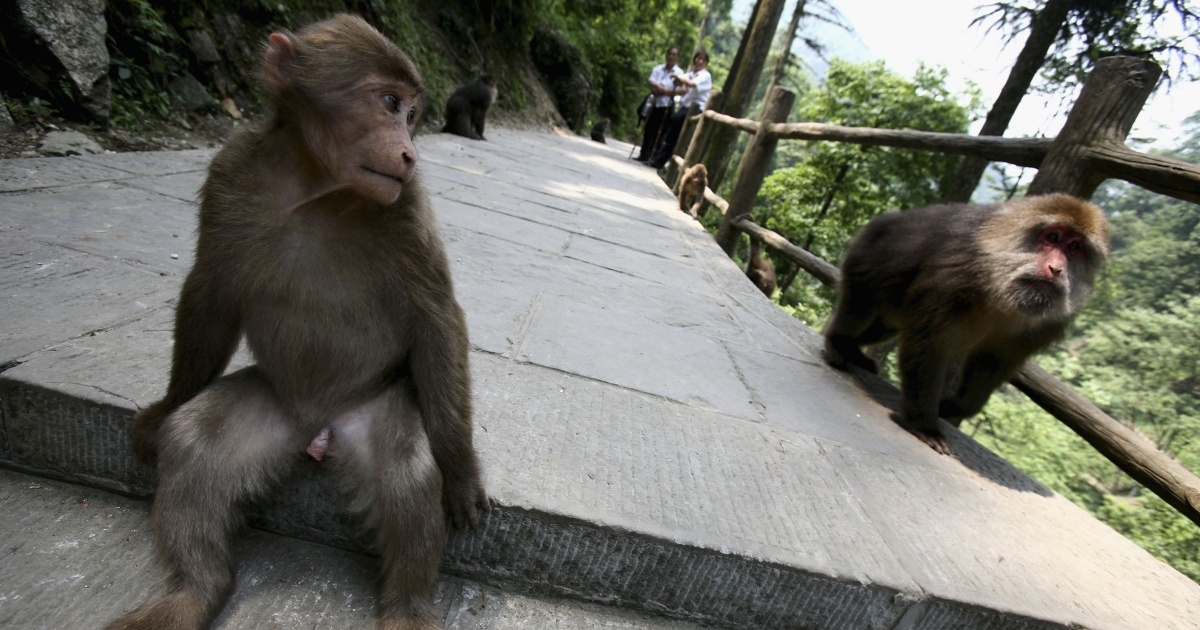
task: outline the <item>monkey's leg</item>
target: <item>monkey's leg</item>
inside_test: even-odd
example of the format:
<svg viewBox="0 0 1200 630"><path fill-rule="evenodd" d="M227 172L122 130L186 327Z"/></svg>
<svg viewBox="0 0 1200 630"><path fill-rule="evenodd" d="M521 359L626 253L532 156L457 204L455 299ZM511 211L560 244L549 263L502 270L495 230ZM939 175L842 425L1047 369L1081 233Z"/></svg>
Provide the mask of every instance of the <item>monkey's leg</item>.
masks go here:
<svg viewBox="0 0 1200 630"><path fill-rule="evenodd" d="M445 517L442 504L442 475L434 459L413 390L405 385L397 385L378 398L343 416L334 426L331 461L335 462L345 485L353 491L355 510L365 514L368 525L375 529L377 549L381 552L382 572L380 583L379 630L435 630L440 628L432 596L445 538Z"/></svg>
<svg viewBox="0 0 1200 630"><path fill-rule="evenodd" d="M874 361L862 353L861 346L881 341L891 334L869 302L870 296L861 296L851 287L844 285L839 296L834 312L825 329L825 359L833 368L846 371L851 364L873 373L877 373L878 369Z"/></svg>
<svg viewBox="0 0 1200 630"><path fill-rule="evenodd" d="M939 405L939 415L957 426L966 418L977 414L987 402L992 392L1005 382L1020 365L1023 361L1007 360L997 352L977 352L968 358L964 365L960 384L954 397L942 400Z"/></svg>
<svg viewBox="0 0 1200 630"><path fill-rule="evenodd" d="M938 407L950 362L950 355L936 346L936 332L906 330L901 333L899 345L898 364L901 382L903 426L940 454L949 454L949 446L938 424Z"/></svg>
<svg viewBox="0 0 1200 630"><path fill-rule="evenodd" d="M470 114L471 124L472 128L480 140L487 140L484 136L484 130L486 111L478 108Z"/></svg>
<svg viewBox="0 0 1200 630"><path fill-rule="evenodd" d="M289 423L269 386L252 367L219 379L166 418L160 433L159 481L150 517L158 553L168 570L167 582L160 591L136 609L109 624L108 630L199 630L208 627L234 587L235 565L230 549L233 535L243 522L237 504L261 496L290 470L308 440Z"/></svg>
<svg viewBox="0 0 1200 630"><path fill-rule="evenodd" d="M453 123L450 127L455 134L471 139L478 140L482 139L475 131L469 112L464 111L454 114Z"/></svg>

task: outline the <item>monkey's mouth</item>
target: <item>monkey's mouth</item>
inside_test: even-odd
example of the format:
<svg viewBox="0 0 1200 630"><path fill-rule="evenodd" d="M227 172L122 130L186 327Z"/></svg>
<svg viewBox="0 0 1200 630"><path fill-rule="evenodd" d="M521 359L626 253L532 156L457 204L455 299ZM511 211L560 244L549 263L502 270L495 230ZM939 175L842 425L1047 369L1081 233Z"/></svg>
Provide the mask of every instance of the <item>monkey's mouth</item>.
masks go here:
<svg viewBox="0 0 1200 630"><path fill-rule="evenodd" d="M361 169L373 175L391 180L402 186L405 182L403 178L378 171L367 166L360 166Z"/></svg>
<svg viewBox="0 0 1200 630"><path fill-rule="evenodd" d="M1036 277L1026 277L1019 279L1012 284L1011 291L1012 300L1021 311L1032 315L1044 314L1061 304L1065 298L1065 288L1061 284Z"/></svg>

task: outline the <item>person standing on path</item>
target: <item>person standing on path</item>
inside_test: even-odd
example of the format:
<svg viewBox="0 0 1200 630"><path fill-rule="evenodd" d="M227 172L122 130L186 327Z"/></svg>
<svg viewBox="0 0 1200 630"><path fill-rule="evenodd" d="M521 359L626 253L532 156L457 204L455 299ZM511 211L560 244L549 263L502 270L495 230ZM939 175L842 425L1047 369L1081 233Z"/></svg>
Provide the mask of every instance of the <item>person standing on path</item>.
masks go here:
<svg viewBox="0 0 1200 630"><path fill-rule="evenodd" d="M707 70L709 55L703 51L699 51L694 54L692 61L692 71L685 74L681 72L673 77L674 91L683 95L677 110L669 115L664 124L663 139L653 155L651 166L662 169L674 150L691 105L696 104L702 113L705 108L713 85L711 73Z"/></svg>
<svg viewBox="0 0 1200 630"><path fill-rule="evenodd" d="M675 95L680 94L673 77L683 71L678 66L679 50L677 46L672 46L667 49L665 63L654 67L647 81L653 100L653 106L645 123L641 148L637 161L649 164L660 140L666 120L672 111Z"/></svg>

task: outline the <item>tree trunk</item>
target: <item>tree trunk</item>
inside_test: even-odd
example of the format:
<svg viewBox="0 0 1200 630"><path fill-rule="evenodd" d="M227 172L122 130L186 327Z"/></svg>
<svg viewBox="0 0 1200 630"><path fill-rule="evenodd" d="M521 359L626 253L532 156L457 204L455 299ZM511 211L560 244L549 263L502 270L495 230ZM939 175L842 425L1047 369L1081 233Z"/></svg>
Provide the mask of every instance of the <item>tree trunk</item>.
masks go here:
<svg viewBox="0 0 1200 630"><path fill-rule="evenodd" d="M1087 200L1109 174L1098 168L1093 156L1099 150L1125 149L1124 142L1141 110L1161 75L1161 68L1152 61L1135 57L1116 56L1099 59L1085 83L1063 126L1029 186L1026 195L1035 195L1062 192Z"/></svg>
<svg viewBox="0 0 1200 630"><path fill-rule="evenodd" d="M784 46L771 76L771 80L765 93L770 94L771 90L777 85L783 76L790 58L791 49L798 29L799 20L803 17L806 4L806 0L797 0L784 41Z"/></svg>
<svg viewBox="0 0 1200 630"><path fill-rule="evenodd" d="M1032 20L1029 35L1011 70L1006 82L988 114L978 136L1001 136L1007 128L1014 114L1036 75L1044 63L1049 50L1064 25L1069 10L1077 0L1049 0ZM967 202L978 185L988 163L986 159L969 157L963 161L950 189L945 196L946 201Z"/></svg>
<svg viewBox="0 0 1200 630"><path fill-rule="evenodd" d="M705 4L705 11L699 26L693 52L693 56L703 49L703 42L712 16L714 5L716 0L707 0Z"/></svg>
<svg viewBox="0 0 1200 630"><path fill-rule="evenodd" d="M755 92L755 88L766 64L768 54L785 5L784 0L758 0L751 21L748 25L741 42L738 55L722 90L725 98L721 112L737 118L745 117ZM716 128L701 160L709 170L710 186L715 190L719 187L736 141L738 131L722 125Z"/></svg>

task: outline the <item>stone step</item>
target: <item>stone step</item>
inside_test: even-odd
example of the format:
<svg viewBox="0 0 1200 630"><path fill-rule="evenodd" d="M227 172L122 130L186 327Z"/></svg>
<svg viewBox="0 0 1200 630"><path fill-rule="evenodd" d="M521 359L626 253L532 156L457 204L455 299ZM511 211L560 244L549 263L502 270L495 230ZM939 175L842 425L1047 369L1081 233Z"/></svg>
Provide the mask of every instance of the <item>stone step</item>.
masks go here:
<svg viewBox="0 0 1200 630"><path fill-rule="evenodd" d="M106 492L0 469L0 539L4 546L0 569L0 626L8 630L55 630L96 628L139 604L158 587L163 573L155 557L149 533L149 503ZM213 626L214 630L320 629L329 630L374 628L377 558L251 529L239 543L237 588ZM443 575L435 588L435 603L447 630L587 629L592 630L693 630L700 626L606 606L509 592L461 578Z"/></svg>

